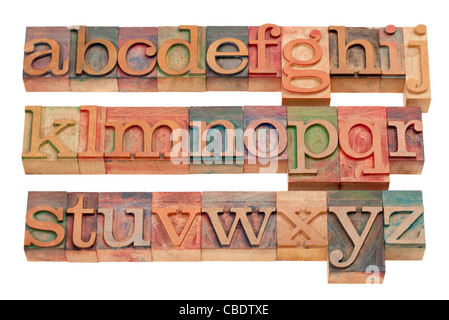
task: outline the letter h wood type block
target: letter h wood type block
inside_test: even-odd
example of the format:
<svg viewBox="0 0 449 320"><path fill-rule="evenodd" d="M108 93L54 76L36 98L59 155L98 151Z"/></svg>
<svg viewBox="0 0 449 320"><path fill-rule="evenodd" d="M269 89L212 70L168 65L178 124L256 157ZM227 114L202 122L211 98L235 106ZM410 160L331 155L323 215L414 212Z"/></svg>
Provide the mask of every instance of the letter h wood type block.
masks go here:
<svg viewBox="0 0 449 320"><path fill-rule="evenodd" d="M272 192L203 192L202 197L203 208L202 221L202 261L276 261L276 255L276 194Z"/></svg>
<svg viewBox="0 0 449 320"><path fill-rule="evenodd" d="M328 191L328 236L329 240L328 283L382 283L385 275L385 254L382 197L382 191Z"/></svg>

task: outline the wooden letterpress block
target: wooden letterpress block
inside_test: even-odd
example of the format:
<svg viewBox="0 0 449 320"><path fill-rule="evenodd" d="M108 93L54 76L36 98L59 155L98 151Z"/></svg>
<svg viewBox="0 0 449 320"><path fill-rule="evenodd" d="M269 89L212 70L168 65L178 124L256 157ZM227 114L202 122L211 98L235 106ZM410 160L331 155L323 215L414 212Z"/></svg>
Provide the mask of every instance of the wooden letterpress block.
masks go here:
<svg viewBox="0 0 449 320"><path fill-rule="evenodd" d="M244 151L243 122L243 107L190 107L190 114L190 173L243 173Z"/></svg>
<svg viewBox="0 0 449 320"><path fill-rule="evenodd" d="M274 261L276 257L276 194L272 192L203 192L202 197L202 261Z"/></svg>
<svg viewBox="0 0 449 320"><path fill-rule="evenodd" d="M265 24L259 27L251 26L248 28L249 34L249 71L248 90L250 91L271 92L269 91L279 92L281 89L282 76L281 37L281 29L279 26L272 24Z"/></svg>
<svg viewBox="0 0 449 320"><path fill-rule="evenodd" d="M71 46L70 69L69 73L71 90L73 92L118 92L117 73L117 63L119 31L119 27L91 27L81 26L72 30L71 41Z"/></svg>
<svg viewBox="0 0 449 320"><path fill-rule="evenodd" d="M287 107L288 121L288 148L289 170L288 172L289 190L323 190L338 189L340 180L339 169L338 125L337 112L337 108L331 107L291 107Z"/></svg>
<svg viewBox="0 0 449 320"><path fill-rule="evenodd" d="M427 38L427 27L424 25L419 25L416 27L407 27L403 28L404 36L405 58L406 80L404 91L404 106L419 106L424 113L428 112L431 100L430 76L429 67L428 45Z"/></svg>
<svg viewBox="0 0 449 320"><path fill-rule="evenodd" d="M188 138L185 137L188 131L189 117L189 109L185 107L150 107L108 107L106 119L105 166L108 174L189 174L188 155ZM185 159L181 154L185 150ZM181 148L184 143L185 148Z"/></svg>
<svg viewBox="0 0 449 320"><path fill-rule="evenodd" d="M206 35L207 51L207 69L206 73L207 79L207 91L248 91L248 58L249 54L248 49L248 27L240 26L234 26L218 27L212 26L207 28Z"/></svg>
<svg viewBox="0 0 449 320"><path fill-rule="evenodd" d="M276 192L277 212L277 260L320 261L326 261L328 256L327 215L327 193L324 191L289 191L289 192Z"/></svg>
<svg viewBox="0 0 449 320"><path fill-rule="evenodd" d="M329 242L328 283L382 283L385 275L385 255L382 198L382 191L328 191L328 234Z"/></svg>
<svg viewBox="0 0 449 320"><path fill-rule="evenodd" d="M287 114L285 106L245 106L244 109L245 145L245 150L244 173L286 173L288 163L287 140Z"/></svg>
<svg viewBox="0 0 449 320"><path fill-rule="evenodd" d="M282 78L282 104L292 106L329 106L331 97L329 53L329 38L327 28L319 27L282 27L282 48L283 54L282 67L283 71Z"/></svg>
<svg viewBox="0 0 449 320"><path fill-rule="evenodd" d="M383 191L384 222L385 250L386 260L423 260L426 247L424 221L424 211L422 195L422 191Z"/></svg>
<svg viewBox="0 0 449 320"><path fill-rule="evenodd" d="M424 164L425 157L424 152L422 112L420 107L387 107L388 133L390 166L391 174L421 174Z"/></svg>
<svg viewBox="0 0 449 320"><path fill-rule="evenodd" d="M381 67L379 49L380 45L379 38L379 29L375 28L351 28L339 26L331 26L329 29L329 45L330 59L331 81L331 88L332 92L379 92L382 71Z"/></svg>
<svg viewBox="0 0 449 320"><path fill-rule="evenodd" d="M98 193L68 193L67 208L66 238L65 247L66 256L68 262L96 262L98 261L96 249L97 237L97 215L99 195Z"/></svg>
<svg viewBox="0 0 449 320"><path fill-rule="evenodd" d="M28 196L24 248L26 257L28 261L67 261L65 252L66 230L67 192L29 192Z"/></svg>
<svg viewBox="0 0 449 320"><path fill-rule="evenodd" d="M158 91L183 92L202 92L206 91L206 28L195 26L181 26L177 27L158 27L158 40L159 48L157 56L158 65L157 72L157 81Z"/></svg>
<svg viewBox="0 0 449 320"><path fill-rule="evenodd" d="M339 138L340 146L339 150L340 158L340 189L366 190L388 190L390 177L386 112L386 107L338 107L338 120Z"/></svg>
<svg viewBox="0 0 449 320"><path fill-rule="evenodd" d="M151 245L151 223L152 193L100 193L99 197L97 229L97 254L99 262L148 262L152 261Z"/></svg>
<svg viewBox="0 0 449 320"><path fill-rule="evenodd" d="M80 106L80 125L78 159L80 174L106 174L106 171L104 162L105 140L106 107L88 106Z"/></svg>
<svg viewBox="0 0 449 320"><path fill-rule="evenodd" d="M405 58L404 53L403 28L397 28L391 24L389 26L379 29L380 53L380 58L382 73L379 93L380 92L384 92L403 93L405 82Z"/></svg>
<svg viewBox="0 0 449 320"><path fill-rule="evenodd" d="M119 30L119 40L118 63L119 67L117 72L118 84L118 90L121 92L157 92L157 74L156 61L158 38L158 28L154 27L121 27Z"/></svg>
<svg viewBox="0 0 449 320"><path fill-rule="evenodd" d="M26 27L26 38L23 68L23 79L25 88L27 92L70 92L69 73L70 47L71 37L70 30L65 27Z"/></svg>
<svg viewBox="0 0 449 320"><path fill-rule="evenodd" d="M22 159L23 166L26 174L79 174L79 169L77 155L79 143L80 107L54 107L26 106L25 111L25 118L23 148Z"/></svg>
<svg viewBox="0 0 449 320"><path fill-rule="evenodd" d="M152 221L152 249L153 261L201 261L201 192L155 192L153 196Z"/></svg>

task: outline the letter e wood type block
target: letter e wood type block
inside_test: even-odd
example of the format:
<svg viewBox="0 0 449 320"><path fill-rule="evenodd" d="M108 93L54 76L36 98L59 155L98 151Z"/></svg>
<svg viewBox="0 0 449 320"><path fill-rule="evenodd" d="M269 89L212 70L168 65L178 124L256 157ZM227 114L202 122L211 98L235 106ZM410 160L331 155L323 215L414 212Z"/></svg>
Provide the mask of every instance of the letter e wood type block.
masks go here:
<svg viewBox="0 0 449 320"><path fill-rule="evenodd" d="M379 93L381 92L403 93L404 89L406 72L405 71L404 41L403 36L403 28L397 28L392 25L388 25L387 27L379 29L380 53L380 57L382 73Z"/></svg>

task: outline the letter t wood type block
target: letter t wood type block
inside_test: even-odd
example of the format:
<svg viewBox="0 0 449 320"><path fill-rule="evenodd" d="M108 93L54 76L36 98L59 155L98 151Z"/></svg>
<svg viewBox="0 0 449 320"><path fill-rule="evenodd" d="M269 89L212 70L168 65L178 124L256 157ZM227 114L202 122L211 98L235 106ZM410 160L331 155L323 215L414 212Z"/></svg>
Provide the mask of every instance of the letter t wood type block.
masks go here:
<svg viewBox="0 0 449 320"><path fill-rule="evenodd" d="M385 275L385 254L382 197L382 191L328 191L328 236L329 240L328 283L382 283Z"/></svg>

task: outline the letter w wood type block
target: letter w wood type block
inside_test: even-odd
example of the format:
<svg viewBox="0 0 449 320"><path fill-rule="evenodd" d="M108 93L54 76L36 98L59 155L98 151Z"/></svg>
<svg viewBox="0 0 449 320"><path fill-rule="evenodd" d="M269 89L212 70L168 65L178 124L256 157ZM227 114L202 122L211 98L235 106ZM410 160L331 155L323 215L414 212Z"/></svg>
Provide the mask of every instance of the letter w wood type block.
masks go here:
<svg viewBox="0 0 449 320"><path fill-rule="evenodd" d="M152 223L152 247L153 261L201 261L201 192L155 192L153 196Z"/></svg>
<svg viewBox="0 0 449 320"><path fill-rule="evenodd" d="M272 192L203 192L202 197L203 208L202 223L202 261L274 261L276 257L276 194Z"/></svg>
<svg viewBox="0 0 449 320"><path fill-rule="evenodd" d="M382 196L382 191L328 191L328 236L329 240L328 283L382 283L385 275L385 253L383 219Z"/></svg>

